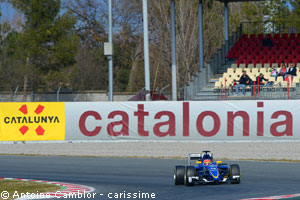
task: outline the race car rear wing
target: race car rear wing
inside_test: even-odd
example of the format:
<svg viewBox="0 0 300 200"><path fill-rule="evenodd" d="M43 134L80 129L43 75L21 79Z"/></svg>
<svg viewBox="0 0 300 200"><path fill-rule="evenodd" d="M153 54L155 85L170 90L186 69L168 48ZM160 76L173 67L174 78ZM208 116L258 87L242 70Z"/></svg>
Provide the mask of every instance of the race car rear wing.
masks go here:
<svg viewBox="0 0 300 200"><path fill-rule="evenodd" d="M188 165L191 165L191 161L197 160L201 160L202 159L202 155L201 154L191 153L193 154L189 154L188 161Z"/></svg>

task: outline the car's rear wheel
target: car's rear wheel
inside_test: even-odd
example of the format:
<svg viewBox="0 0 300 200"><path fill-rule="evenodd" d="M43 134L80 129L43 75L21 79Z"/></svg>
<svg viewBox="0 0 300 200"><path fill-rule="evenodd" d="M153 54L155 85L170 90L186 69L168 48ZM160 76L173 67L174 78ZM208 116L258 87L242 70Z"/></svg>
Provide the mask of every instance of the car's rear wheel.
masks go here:
<svg viewBox="0 0 300 200"><path fill-rule="evenodd" d="M241 175L239 165L235 164L231 165L230 166L230 172L231 184L238 184L240 183L240 179Z"/></svg>
<svg viewBox="0 0 300 200"><path fill-rule="evenodd" d="M183 166L176 166L174 170L174 179L175 185L183 185L184 183L185 171L185 167Z"/></svg>
<svg viewBox="0 0 300 200"><path fill-rule="evenodd" d="M184 181L185 179L185 183L187 186L191 186L194 185L194 181L193 183L190 179L190 177L195 176L197 175L196 170L194 166L187 166L185 172L185 177Z"/></svg>

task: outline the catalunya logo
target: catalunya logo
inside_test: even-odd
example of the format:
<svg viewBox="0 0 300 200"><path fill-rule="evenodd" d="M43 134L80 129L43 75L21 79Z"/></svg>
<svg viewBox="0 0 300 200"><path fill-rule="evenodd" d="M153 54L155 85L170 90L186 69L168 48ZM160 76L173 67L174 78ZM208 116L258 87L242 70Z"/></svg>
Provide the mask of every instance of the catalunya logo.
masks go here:
<svg viewBox="0 0 300 200"><path fill-rule="evenodd" d="M45 130L44 125L47 124L56 124L60 123L59 117L58 116L54 116L44 115L45 111L45 106L41 105L42 104L37 105L35 109L30 110L26 104L23 104L18 110L16 115L14 116L10 116L4 117L4 123L8 125L8 124L13 125L18 125L20 126L19 131L23 136L30 131L30 127L33 128L37 136L42 136L45 134Z"/></svg>

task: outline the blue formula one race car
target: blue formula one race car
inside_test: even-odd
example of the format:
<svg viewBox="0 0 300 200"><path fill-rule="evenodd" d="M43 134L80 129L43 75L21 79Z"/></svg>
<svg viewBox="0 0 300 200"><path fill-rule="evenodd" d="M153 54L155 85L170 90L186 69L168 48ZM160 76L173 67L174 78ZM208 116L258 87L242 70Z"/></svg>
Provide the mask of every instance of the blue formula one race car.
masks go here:
<svg viewBox="0 0 300 200"><path fill-rule="evenodd" d="M174 177L175 185L184 185L191 186L197 183L223 183L228 182L234 184L239 184L241 180L241 177L239 165L235 164L229 165L225 163L222 163L222 161L218 161L214 162L213 159L213 155L208 151L203 151L203 154L189 154L188 161L188 166L176 166L174 170ZM196 161L194 165L194 161Z"/></svg>

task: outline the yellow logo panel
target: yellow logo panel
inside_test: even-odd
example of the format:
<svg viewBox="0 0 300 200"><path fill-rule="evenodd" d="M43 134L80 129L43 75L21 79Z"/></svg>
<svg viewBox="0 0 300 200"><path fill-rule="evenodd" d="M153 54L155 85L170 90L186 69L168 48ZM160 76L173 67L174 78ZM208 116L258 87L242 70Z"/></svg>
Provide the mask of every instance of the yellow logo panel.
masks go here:
<svg viewBox="0 0 300 200"><path fill-rule="evenodd" d="M0 141L36 141L59 140L65 140L65 108L64 103L0 103Z"/></svg>

